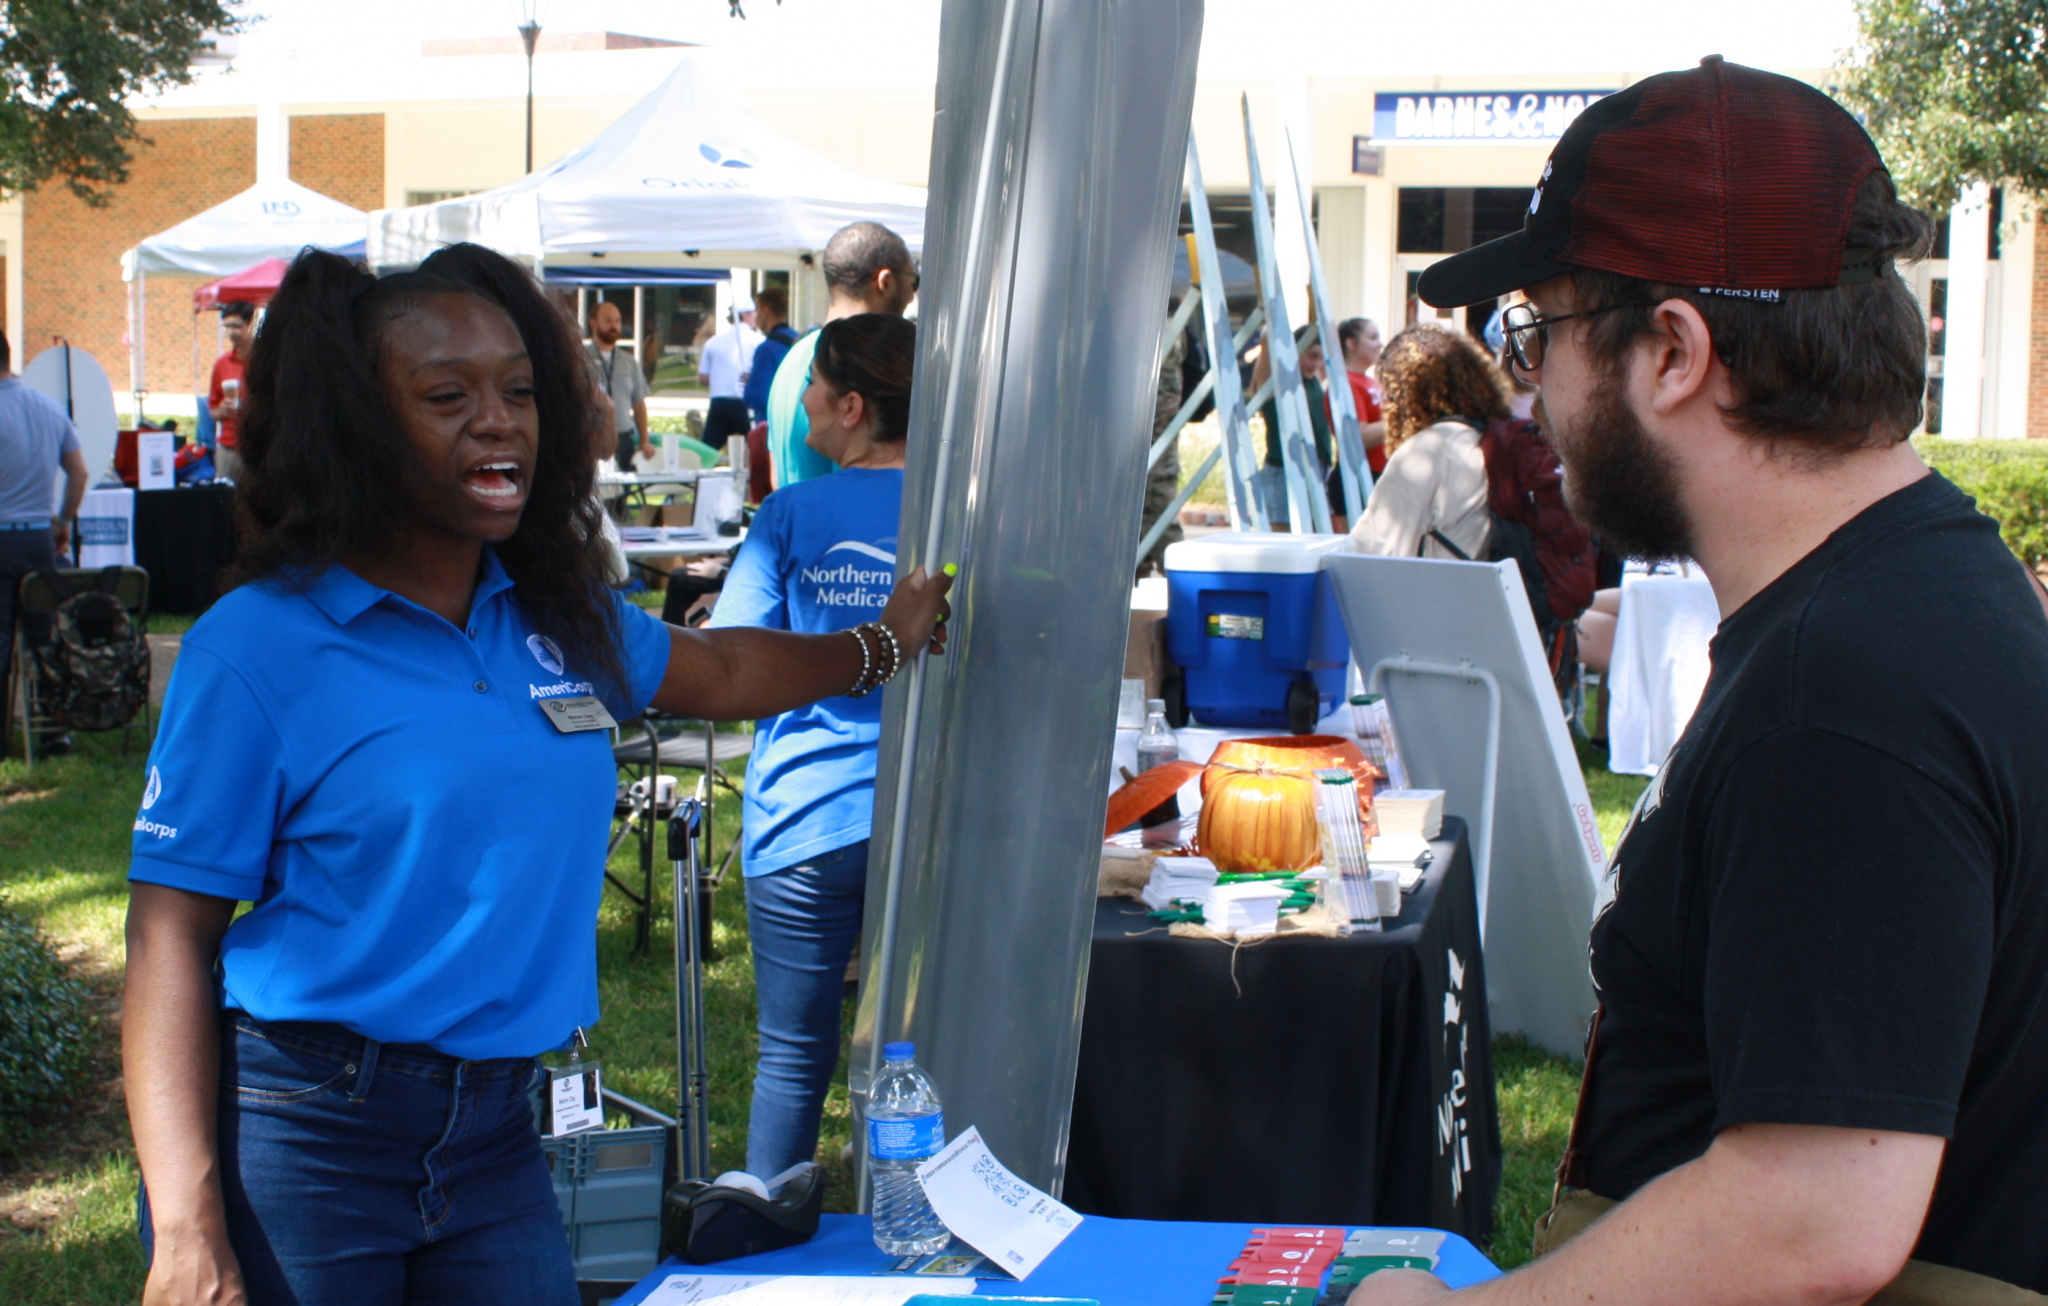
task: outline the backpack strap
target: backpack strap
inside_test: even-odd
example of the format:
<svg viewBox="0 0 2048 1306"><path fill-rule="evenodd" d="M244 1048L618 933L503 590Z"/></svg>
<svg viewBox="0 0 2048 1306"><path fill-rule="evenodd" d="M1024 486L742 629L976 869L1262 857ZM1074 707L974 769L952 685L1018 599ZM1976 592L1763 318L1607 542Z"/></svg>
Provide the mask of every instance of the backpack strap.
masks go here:
<svg viewBox="0 0 2048 1306"><path fill-rule="evenodd" d="M1472 561L1472 557L1447 538L1440 530L1432 529L1427 535L1453 555L1457 560Z"/></svg>

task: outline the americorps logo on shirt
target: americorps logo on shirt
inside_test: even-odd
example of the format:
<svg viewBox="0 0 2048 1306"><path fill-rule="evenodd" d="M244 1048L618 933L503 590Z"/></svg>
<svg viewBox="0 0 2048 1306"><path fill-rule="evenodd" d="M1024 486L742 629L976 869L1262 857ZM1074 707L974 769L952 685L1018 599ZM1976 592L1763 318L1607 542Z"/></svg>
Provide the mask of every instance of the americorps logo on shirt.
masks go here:
<svg viewBox="0 0 2048 1306"><path fill-rule="evenodd" d="M152 765L140 805L141 811L146 813L153 807L161 796L163 785L158 768ZM144 816L138 815L133 827L134 831L165 839L174 839L177 835L177 829L150 820Z"/></svg>
<svg viewBox="0 0 2048 1306"><path fill-rule="evenodd" d="M819 605L876 608L884 606L894 581L895 553L857 540L845 540L830 546L824 553L824 562L801 569L800 578L804 584L816 587L814 599ZM880 567L862 563L861 558L871 559L884 565ZM856 555L851 558L833 558L844 554Z"/></svg>
<svg viewBox="0 0 2048 1306"><path fill-rule="evenodd" d="M526 644L538 663L551 674L558 676L564 674L565 666L560 647L545 635L535 634L527 637Z"/></svg>

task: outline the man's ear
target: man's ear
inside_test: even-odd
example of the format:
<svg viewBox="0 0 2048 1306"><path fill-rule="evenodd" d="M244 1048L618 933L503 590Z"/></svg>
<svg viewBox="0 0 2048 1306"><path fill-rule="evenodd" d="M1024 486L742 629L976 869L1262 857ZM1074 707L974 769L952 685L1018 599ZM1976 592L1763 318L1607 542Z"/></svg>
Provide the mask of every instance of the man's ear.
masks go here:
<svg viewBox="0 0 2048 1306"><path fill-rule="evenodd" d="M1718 359L1715 352L1711 331L1697 307L1685 300L1672 298L1659 303L1651 313L1653 332L1636 346L1647 351L1651 363L1649 404L1652 411L1667 416L1710 392L1717 384Z"/></svg>

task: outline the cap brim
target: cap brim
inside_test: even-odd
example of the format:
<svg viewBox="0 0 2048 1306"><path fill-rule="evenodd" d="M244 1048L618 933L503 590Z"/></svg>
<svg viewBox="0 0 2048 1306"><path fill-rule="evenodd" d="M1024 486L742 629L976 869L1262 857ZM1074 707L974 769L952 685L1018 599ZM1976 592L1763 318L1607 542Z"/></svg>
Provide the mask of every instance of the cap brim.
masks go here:
<svg viewBox="0 0 2048 1306"><path fill-rule="evenodd" d="M1417 288L1421 300L1437 308L1453 308L1493 300L1501 295L1570 273L1573 267L1546 257L1531 246L1524 232L1517 231L1441 260L1422 271Z"/></svg>

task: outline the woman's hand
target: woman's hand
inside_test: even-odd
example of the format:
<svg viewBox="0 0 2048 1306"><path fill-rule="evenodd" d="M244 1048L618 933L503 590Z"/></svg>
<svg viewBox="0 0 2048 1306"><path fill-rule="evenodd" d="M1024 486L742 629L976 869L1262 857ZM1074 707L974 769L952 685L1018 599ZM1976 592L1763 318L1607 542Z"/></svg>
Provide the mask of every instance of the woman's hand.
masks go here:
<svg viewBox="0 0 2048 1306"><path fill-rule="evenodd" d="M921 567L897 583L879 619L895 636L901 646L906 663L928 646L933 655L943 655L946 637L945 623L950 615L950 606L945 597L953 585L952 574L930 575Z"/></svg>
<svg viewBox="0 0 2048 1306"><path fill-rule="evenodd" d="M169 1230L155 1230L154 1253L142 1299L143 1306L247 1306L247 1299L234 1254L223 1230L216 1230L209 1236L196 1233L182 1235Z"/></svg>

